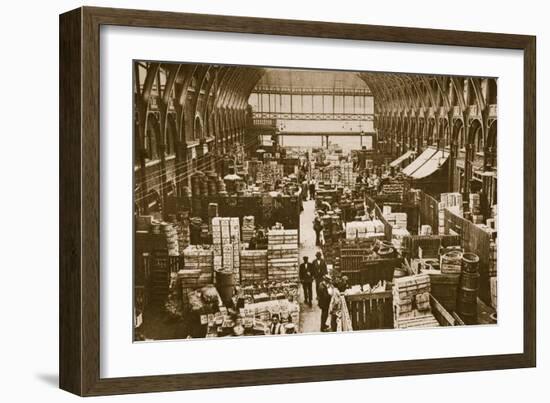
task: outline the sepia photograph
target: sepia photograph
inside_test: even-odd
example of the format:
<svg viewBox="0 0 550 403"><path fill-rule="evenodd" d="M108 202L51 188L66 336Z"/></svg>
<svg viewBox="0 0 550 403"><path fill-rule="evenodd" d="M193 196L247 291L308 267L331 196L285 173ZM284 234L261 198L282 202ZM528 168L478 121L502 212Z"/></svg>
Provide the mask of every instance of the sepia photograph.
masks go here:
<svg viewBox="0 0 550 403"><path fill-rule="evenodd" d="M133 253L133 342L226 337L277 336L301 334L410 329L497 324L497 77L483 77L208 64L167 61L134 60L130 74L133 81L133 212Z"/></svg>

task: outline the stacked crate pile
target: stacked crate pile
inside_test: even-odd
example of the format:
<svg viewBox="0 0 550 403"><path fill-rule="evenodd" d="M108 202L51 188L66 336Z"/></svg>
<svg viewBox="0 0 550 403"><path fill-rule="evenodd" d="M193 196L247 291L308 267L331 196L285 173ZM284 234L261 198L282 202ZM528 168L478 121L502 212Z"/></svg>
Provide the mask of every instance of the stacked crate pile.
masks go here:
<svg viewBox="0 0 550 403"><path fill-rule="evenodd" d="M386 200L401 201L404 195L408 190L408 184L404 180L398 179L391 179L383 184L381 189L380 196L383 196Z"/></svg>
<svg viewBox="0 0 550 403"><path fill-rule="evenodd" d="M284 166L280 165L275 161L270 161L265 163L260 166L258 171L256 175L256 181L258 182L269 183L273 184L277 179L281 179L284 175Z"/></svg>
<svg viewBox="0 0 550 403"><path fill-rule="evenodd" d="M462 217L463 215L463 204L462 195L459 193L442 193L440 197L440 201L438 204L438 234L445 234L445 209L447 209L456 215Z"/></svg>
<svg viewBox="0 0 550 403"><path fill-rule="evenodd" d="M162 233L165 235L166 239L168 254L170 256L179 256L180 252L179 250L178 235L176 228L172 223L162 222L160 225L161 234Z"/></svg>
<svg viewBox="0 0 550 403"><path fill-rule="evenodd" d="M430 297L430 277L424 273L419 275L410 276L394 279L393 294L394 318L394 327L399 329L417 327L430 327L439 326L439 323L431 312Z"/></svg>
<svg viewBox="0 0 550 403"><path fill-rule="evenodd" d="M351 162L341 162L340 166L341 174L341 181L342 185L349 187L354 187L356 182L357 174L353 169L353 163Z"/></svg>
<svg viewBox="0 0 550 403"><path fill-rule="evenodd" d="M267 267L268 281L280 282L289 281L298 282L298 230L272 229L268 231Z"/></svg>
<svg viewBox="0 0 550 403"><path fill-rule="evenodd" d="M262 249L264 250L241 250L240 255L240 280L242 284L257 283L267 280L267 269L268 265L267 254L268 250Z"/></svg>
<svg viewBox="0 0 550 403"><path fill-rule="evenodd" d="M243 218L242 231L242 241L245 242L250 242L250 240L254 234L255 226L255 217L253 216L244 216Z"/></svg>
<svg viewBox="0 0 550 403"><path fill-rule="evenodd" d="M255 159L248 161L248 171L249 175L255 183L258 181L258 172L260 171L263 164L262 162Z"/></svg>
<svg viewBox="0 0 550 403"><path fill-rule="evenodd" d="M483 223L483 217L481 214L480 195L476 193L470 193L469 198L469 206L473 224L479 224Z"/></svg>
<svg viewBox="0 0 550 403"><path fill-rule="evenodd" d="M183 289L196 288L204 286L213 283L213 251L210 246L194 245L188 245L183 251L184 263L183 269L178 271L178 278L181 283Z"/></svg>
<svg viewBox="0 0 550 403"><path fill-rule="evenodd" d="M398 228L403 229L407 229L407 213L399 212L392 213L390 206L383 206L383 216L394 229Z"/></svg>
<svg viewBox="0 0 550 403"><path fill-rule="evenodd" d="M212 237L214 253L213 265L215 270L229 270L233 272L235 282L238 283L240 276L239 272L240 268L240 225L238 217L216 217L212 219Z"/></svg>
<svg viewBox="0 0 550 403"><path fill-rule="evenodd" d="M355 239L374 238L384 237L384 224L379 220L374 220L372 221L353 221L346 223L346 239L351 240Z"/></svg>

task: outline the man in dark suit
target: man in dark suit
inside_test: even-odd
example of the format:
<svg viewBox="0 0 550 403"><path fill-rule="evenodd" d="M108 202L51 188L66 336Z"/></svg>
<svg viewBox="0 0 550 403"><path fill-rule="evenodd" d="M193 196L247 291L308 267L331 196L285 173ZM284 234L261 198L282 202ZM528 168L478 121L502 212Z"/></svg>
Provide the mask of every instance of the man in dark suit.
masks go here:
<svg viewBox="0 0 550 403"><path fill-rule="evenodd" d="M304 255L303 262L299 268L299 278L303 288L304 294L304 302L308 304L312 308L312 284L313 278L311 265L308 261L308 257Z"/></svg>
<svg viewBox="0 0 550 403"><path fill-rule="evenodd" d="M324 275L328 274L327 266L324 259L322 259L322 254L319 250L316 254L316 258L312 264L312 273L315 280L316 286L317 299L319 299L319 286L322 280Z"/></svg>
<svg viewBox="0 0 550 403"><path fill-rule="evenodd" d="M331 302L332 297L331 293L332 289L330 276L329 278L328 274L323 276L318 286L318 303L321 310L320 329L321 333L322 332L328 331L329 327L326 323L328 318L329 309Z"/></svg>

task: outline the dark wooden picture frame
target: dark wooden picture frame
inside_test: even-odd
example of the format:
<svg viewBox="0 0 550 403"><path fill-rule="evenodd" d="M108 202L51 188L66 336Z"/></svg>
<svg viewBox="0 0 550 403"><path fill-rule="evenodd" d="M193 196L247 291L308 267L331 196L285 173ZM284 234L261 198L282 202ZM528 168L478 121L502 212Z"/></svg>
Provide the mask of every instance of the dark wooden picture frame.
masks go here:
<svg viewBox="0 0 550 403"><path fill-rule="evenodd" d="M532 367L536 365L536 210L536 42L533 36L319 22L192 14L151 11L83 7L60 15L60 284L60 388L82 396L162 391L335 380ZM111 25L325 38L508 49L518 49L524 52L524 259L524 353L497 355L300 367L221 372L114 378L100 378L100 281L99 277L100 213L100 153L99 142L100 56L100 25Z"/></svg>

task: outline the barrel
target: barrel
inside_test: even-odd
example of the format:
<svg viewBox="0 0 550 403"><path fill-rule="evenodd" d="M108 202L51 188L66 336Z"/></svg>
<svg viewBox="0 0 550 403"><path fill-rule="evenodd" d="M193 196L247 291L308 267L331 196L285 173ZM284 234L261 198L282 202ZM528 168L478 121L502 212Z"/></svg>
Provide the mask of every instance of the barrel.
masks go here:
<svg viewBox="0 0 550 403"><path fill-rule="evenodd" d="M191 189L192 197L196 198L201 196L201 188L202 174L198 173L196 173L191 176Z"/></svg>
<svg viewBox="0 0 550 403"><path fill-rule="evenodd" d="M466 324L477 324L477 300L479 285L479 272L478 274L479 257L475 254L466 252L462 255L462 268L457 299L457 312Z"/></svg>
<svg viewBox="0 0 550 403"><path fill-rule="evenodd" d="M457 304L457 311L460 316L466 324L477 324L477 290L469 289L461 286L458 291Z"/></svg>
<svg viewBox="0 0 550 403"><path fill-rule="evenodd" d="M194 197L192 200L192 206L191 204L193 214L198 216L202 216L202 198L198 197Z"/></svg>
<svg viewBox="0 0 550 403"><path fill-rule="evenodd" d="M479 258L476 254L468 252L465 252L462 256L462 271L468 272L471 273L478 273L479 259Z"/></svg>
<svg viewBox="0 0 550 403"><path fill-rule="evenodd" d="M209 176L208 179L208 195L212 196L216 195L218 190L217 187L217 177L215 176Z"/></svg>
<svg viewBox="0 0 550 403"><path fill-rule="evenodd" d="M392 247L385 246L381 245L377 253L381 258L394 258L396 255L395 249Z"/></svg>
<svg viewBox="0 0 550 403"><path fill-rule="evenodd" d="M216 288L224 304L229 305L226 303L232 300L235 283L234 275L232 270L226 268L215 271L216 279Z"/></svg>
<svg viewBox="0 0 550 403"><path fill-rule="evenodd" d="M461 273L460 282L461 286L467 289L478 290L479 288L479 280L480 276L479 273L470 273L465 271Z"/></svg>

